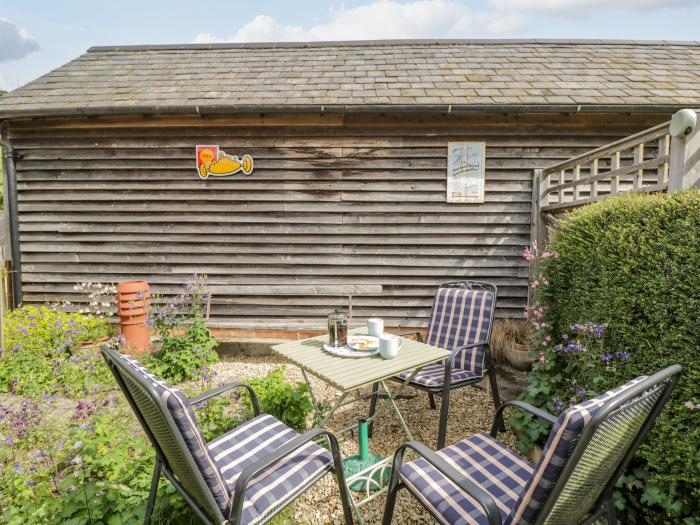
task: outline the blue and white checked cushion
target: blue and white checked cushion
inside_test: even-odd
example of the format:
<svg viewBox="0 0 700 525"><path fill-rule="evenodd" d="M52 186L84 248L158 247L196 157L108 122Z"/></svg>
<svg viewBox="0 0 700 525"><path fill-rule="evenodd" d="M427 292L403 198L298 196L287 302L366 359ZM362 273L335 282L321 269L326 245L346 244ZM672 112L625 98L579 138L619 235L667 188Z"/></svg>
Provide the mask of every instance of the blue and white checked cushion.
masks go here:
<svg viewBox="0 0 700 525"><path fill-rule="evenodd" d="M533 467L530 463L496 439L484 433L478 433L436 452L468 480L478 485L494 499L503 520L510 514L527 482L532 477ZM402 466L400 474L404 483L441 522L450 525L484 525L488 523L482 508L477 501L461 490L423 459L419 459Z"/></svg>
<svg viewBox="0 0 700 525"><path fill-rule="evenodd" d="M441 387L444 382L445 365L442 363L436 363L423 367L412 380L412 382L428 387ZM451 371L451 384L452 384L476 377L480 377L475 372L454 367ZM400 373L398 377L404 380L414 372L410 370Z"/></svg>
<svg viewBox="0 0 700 525"><path fill-rule="evenodd" d="M147 370L144 366L131 356L123 355L124 360L131 365L132 369L152 384L156 392L165 403L176 424L189 450L194 457L196 463L222 512L226 512L230 504L229 490L223 479L213 458L210 453L189 401L182 393Z"/></svg>
<svg viewBox="0 0 700 525"><path fill-rule="evenodd" d="M333 468L332 456L328 451L315 443L310 442L251 479L246 489L241 524L252 525L264 519L270 509L286 503ZM209 450L217 465L232 495L238 478L245 467L267 456L299 435L273 416L263 414L239 426L209 443Z"/></svg>
<svg viewBox="0 0 700 525"><path fill-rule="evenodd" d="M570 407L561 414L553 427L534 474L523 491L519 500L508 522L520 525L528 525L534 523L547 498L574 450L575 445L585 428L599 409L612 398L644 380L647 376L640 376L595 398L591 399Z"/></svg>
<svg viewBox="0 0 700 525"><path fill-rule="evenodd" d="M469 344L488 341L491 318L491 313L494 307L494 294L490 291L443 287L437 290L430 315L426 343L431 345L450 350ZM476 347L471 349L460 351L454 361L451 377L452 383L466 380L466 379L483 377L485 356L484 347ZM424 367L411 382L429 387L441 387L444 382L444 364L442 362ZM413 371L399 373L398 379L405 380Z"/></svg>
<svg viewBox="0 0 700 525"><path fill-rule="evenodd" d="M449 350L462 346L478 342L487 342L490 326L491 312L494 307L494 294L490 291L445 287L437 290L434 300L429 322L426 343L435 346ZM483 346L472 349L461 351L454 361L454 368L473 371L476 376L483 376L484 362L485 356Z"/></svg>

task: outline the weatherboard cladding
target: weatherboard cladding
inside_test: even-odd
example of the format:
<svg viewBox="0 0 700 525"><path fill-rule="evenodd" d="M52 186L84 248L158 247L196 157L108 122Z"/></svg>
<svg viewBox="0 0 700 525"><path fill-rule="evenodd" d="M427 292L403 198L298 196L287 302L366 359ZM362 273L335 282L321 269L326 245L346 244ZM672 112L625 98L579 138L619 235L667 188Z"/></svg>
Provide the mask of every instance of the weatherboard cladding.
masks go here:
<svg viewBox="0 0 700 525"><path fill-rule="evenodd" d="M526 301L528 267L520 252L529 243L533 171L655 124L668 116L653 114L504 115L500 114L418 115L346 115L216 116L118 117L10 121L8 135L18 154L16 161L24 302L79 301L74 284L87 281L112 283L130 279L147 279L155 293L176 294L190 274L205 273L214 291L211 326L261 329L320 328L330 310L347 306L347 297L268 290L264 288L382 285L380 295L353 294L354 320L380 315L388 326L422 326L426 321L437 285L464 278L492 281L499 286L497 316L520 317ZM486 189L484 204L449 204L445 202L448 141L486 141ZM195 167L194 144L219 144L225 152L252 154L256 168L250 176L200 179ZM256 288L256 292L233 291L235 287Z"/></svg>
<svg viewBox="0 0 700 525"><path fill-rule="evenodd" d="M57 114L101 113L254 111L262 107L283 110L313 108L333 111L366 108L408 108L442 106L444 110L496 106L593 108L634 106L638 108L700 106L700 42L569 41L476 41L403 41L107 47L91 48L87 53L0 99L0 118Z"/></svg>

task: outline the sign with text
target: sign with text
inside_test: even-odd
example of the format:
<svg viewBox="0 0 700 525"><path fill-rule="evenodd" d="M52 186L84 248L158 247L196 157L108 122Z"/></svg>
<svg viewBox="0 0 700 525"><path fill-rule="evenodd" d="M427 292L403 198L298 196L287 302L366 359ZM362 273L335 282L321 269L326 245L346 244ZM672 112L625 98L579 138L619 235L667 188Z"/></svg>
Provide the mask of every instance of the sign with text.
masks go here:
<svg viewBox="0 0 700 525"><path fill-rule="evenodd" d="M485 188L485 142L448 142L447 172L447 192L446 199L448 203L483 203Z"/></svg>

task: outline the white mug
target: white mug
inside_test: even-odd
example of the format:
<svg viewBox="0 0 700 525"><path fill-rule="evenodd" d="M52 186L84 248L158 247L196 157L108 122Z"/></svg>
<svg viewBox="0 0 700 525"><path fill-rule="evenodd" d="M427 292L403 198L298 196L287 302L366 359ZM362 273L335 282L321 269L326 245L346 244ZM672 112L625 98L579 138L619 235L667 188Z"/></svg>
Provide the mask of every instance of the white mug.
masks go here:
<svg viewBox="0 0 700 525"><path fill-rule="evenodd" d="M381 356L385 359L391 359L395 357L398 353L399 348L400 344L400 339L397 335L391 334L382 334L379 338L379 352Z"/></svg>
<svg viewBox="0 0 700 525"><path fill-rule="evenodd" d="M368 335L378 337L382 335L384 327L383 320L379 318L371 318L367 320L367 325Z"/></svg>

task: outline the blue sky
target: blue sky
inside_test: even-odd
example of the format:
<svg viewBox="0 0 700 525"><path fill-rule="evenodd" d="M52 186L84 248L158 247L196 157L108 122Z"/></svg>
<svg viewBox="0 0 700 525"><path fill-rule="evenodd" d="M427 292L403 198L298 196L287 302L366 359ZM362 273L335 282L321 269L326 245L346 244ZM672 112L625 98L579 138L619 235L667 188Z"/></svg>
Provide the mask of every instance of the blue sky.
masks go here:
<svg viewBox="0 0 700 525"><path fill-rule="evenodd" d="M246 1L176 0L162 1L28 0L0 1L0 89L13 89L71 60L93 45L142 44L237 41L367 39L390 38L596 38L700 40L700 0L347 0L343 2L271 0Z"/></svg>

